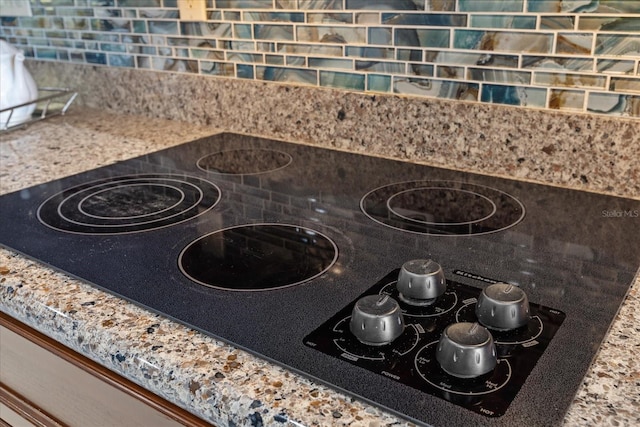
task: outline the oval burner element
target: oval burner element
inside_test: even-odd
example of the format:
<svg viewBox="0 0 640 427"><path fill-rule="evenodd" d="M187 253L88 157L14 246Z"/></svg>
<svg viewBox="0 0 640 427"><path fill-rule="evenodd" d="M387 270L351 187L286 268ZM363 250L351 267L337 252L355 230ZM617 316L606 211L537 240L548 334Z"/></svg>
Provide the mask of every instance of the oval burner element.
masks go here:
<svg viewBox="0 0 640 427"><path fill-rule="evenodd" d="M475 235L497 232L516 225L524 218L525 212L524 206L512 196L497 189L475 184L451 181L411 181L391 184L372 190L363 197L360 204L362 212L376 222L402 231L430 235Z"/></svg>
<svg viewBox="0 0 640 427"><path fill-rule="evenodd" d="M210 182L197 177L181 175L157 174L141 174L112 177L86 183L63 191L54 195L41 204L37 212L38 219L44 224L54 229L68 233L95 235L100 234L122 234L153 230L177 224L199 216L213 208L220 199L220 189Z"/></svg>
<svg viewBox="0 0 640 427"><path fill-rule="evenodd" d="M217 152L200 158L197 162L197 167L206 172L210 172L231 175L250 175L276 171L287 166L292 162L292 158L288 153L267 149L237 149Z"/></svg>
<svg viewBox="0 0 640 427"><path fill-rule="evenodd" d="M300 284L312 280L329 270L337 260L338 250L334 242L322 234L314 230L296 225L274 224L252 224L231 227L207 234L190 243L181 253L178 260L179 268L188 278L202 285L218 289L237 291L254 291L280 289Z"/></svg>

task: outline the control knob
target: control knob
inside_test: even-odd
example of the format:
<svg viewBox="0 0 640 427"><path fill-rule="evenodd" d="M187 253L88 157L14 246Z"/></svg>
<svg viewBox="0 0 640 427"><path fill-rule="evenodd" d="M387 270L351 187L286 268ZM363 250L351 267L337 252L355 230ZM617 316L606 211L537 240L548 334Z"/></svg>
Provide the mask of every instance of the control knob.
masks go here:
<svg viewBox="0 0 640 427"><path fill-rule="evenodd" d="M403 264L398 277L397 286L400 299L408 304L416 306L423 306L431 304L446 291L446 280L441 266L433 260L427 259L418 259L409 261Z"/></svg>
<svg viewBox="0 0 640 427"><path fill-rule="evenodd" d="M377 346L388 344L397 338L403 333L404 327L404 322L400 307L397 301L387 295L368 295L358 300L353 307L350 323L350 330L357 339L363 343L368 345Z"/></svg>
<svg viewBox="0 0 640 427"><path fill-rule="evenodd" d="M521 327L527 325L530 319L530 309L527 296L521 288L510 284L502 283L496 283L486 287L481 293L476 304L476 315L480 323L488 328L501 331L516 329Z"/></svg>
<svg viewBox="0 0 640 427"><path fill-rule="evenodd" d="M492 371L497 363L496 347L491 333L478 323L462 322L451 324L446 327L441 336L437 347L436 358L443 370L449 374L461 378L474 378Z"/></svg>

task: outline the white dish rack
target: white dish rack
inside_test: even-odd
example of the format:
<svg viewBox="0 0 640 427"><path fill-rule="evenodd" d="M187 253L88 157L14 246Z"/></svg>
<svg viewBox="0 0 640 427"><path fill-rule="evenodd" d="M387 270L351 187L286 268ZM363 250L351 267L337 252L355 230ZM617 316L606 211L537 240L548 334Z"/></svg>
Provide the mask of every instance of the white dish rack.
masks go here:
<svg viewBox="0 0 640 427"><path fill-rule="evenodd" d="M37 100L28 102L0 110L0 113L9 112L7 119L0 122L0 133L8 132L15 129L24 127L32 123L43 120L47 118L59 115L64 115L79 93L67 88L57 88L45 87L38 89L39 96ZM17 109L36 102L36 109L29 119L21 123L9 125L12 116Z"/></svg>

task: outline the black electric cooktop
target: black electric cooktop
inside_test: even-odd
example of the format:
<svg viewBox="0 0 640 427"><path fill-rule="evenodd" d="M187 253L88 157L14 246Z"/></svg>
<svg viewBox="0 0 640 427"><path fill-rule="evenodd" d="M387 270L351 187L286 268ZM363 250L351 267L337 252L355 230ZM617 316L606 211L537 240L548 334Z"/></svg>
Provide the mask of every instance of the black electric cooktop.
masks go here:
<svg viewBox="0 0 640 427"><path fill-rule="evenodd" d="M485 176L240 135L220 134L23 190L0 197L0 243L130 301L424 425L547 425L560 423L632 281L640 263L640 201ZM486 312L487 295L497 295L493 307ZM524 316L518 324L503 326L518 316ZM410 273L405 265L424 266Z"/></svg>

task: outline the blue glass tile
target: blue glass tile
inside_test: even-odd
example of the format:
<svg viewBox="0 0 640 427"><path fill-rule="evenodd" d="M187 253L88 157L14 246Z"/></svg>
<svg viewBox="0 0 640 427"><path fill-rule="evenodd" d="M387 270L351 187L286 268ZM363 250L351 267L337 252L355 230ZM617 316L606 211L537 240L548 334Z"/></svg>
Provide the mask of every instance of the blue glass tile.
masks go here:
<svg viewBox="0 0 640 427"><path fill-rule="evenodd" d="M367 90L374 92L391 92L391 83L392 79L391 76L387 75L367 74Z"/></svg>
<svg viewBox="0 0 640 427"><path fill-rule="evenodd" d="M475 30L454 30L454 47L461 49L491 50L501 52L514 52L551 53L553 46L553 34L547 33L496 31L487 32Z"/></svg>
<svg viewBox="0 0 640 427"><path fill-rule="evenodd" d="M375 72L392 74L393 73L402 74L406 74L407 67L405 62L391 62L369 61L356 61L356 70L361 71L373 71Z"/></svg>
<svg viewBox="0 0 640 427"><path fill-rule="evenodd" d="M440 14L436 13L424 14L418 14L414 13L410 14L386 13L382 13L382 23L390 25L424 26L437 27L441 26L452 27L467 27L467 15L461 14Z"/></svg>
<svg viewBox="0 0 640 427"><path fill-rule="evenodd" d="M345 9L370 10L416 10L416 4L410 0L378 0L374 1L370 0L345 0Z"/></svg>
<svg viewBox="0 0 640 427"><path fill-rule="evenodd" d="M105 43L101 43L100 46L100 50L108 52L126 52L126 49L124 45L116 44Z"/></svg>
<svg viewBox="0 0 640 427"><path fill-rule="evenodd" d="M234 38L239 39L252 39L253 36L252 29L253 28L251 24L233 24Z"/></svg>
<svg viewBox="0 0 640 427"><path fill-rule="evenodd" d="M349 57L370 58L375 59L393 59L394 55L394 50L390 48L389 49L385 48L363 47L355 47L347 46L346 49L346 56Z"/></svg>
<svg viewBox="0 0 640 427"><path fill-rule="evenodd" d="M587 111L596 113L614 115L614 116L629 115L633 115L633 109L631 107L635 101L636 105L640 100L640 96L625 95L614 93L589 92L587 100Z"/></svg>
<svg viewBox="0 0 640 427"><path fill-rule="evenodd" d="M241 12L235 11L225 11L224 10L223 15L225 21L241 21Z"/></svg>
<svg viewBox="0 0 640 427"><path fill-rule="evenodd" d="M236 74L238 78L247 79L253 79L254 77L254 67L251 65L237 64L237 72Z"/></svg>
<svg viewBox="0 0 640 427"><path fill-rule="evenodd" d="M136 21L132 21L133 31L135 33L147 33L148 31L146 23L146 21L142 20L134 20Z"/></svg>
<svg viewBox="0 0 640 427"><path fill-rule="evenodd" d="M320 71L320 86L346 89L353 90L364 91L365 87L365 75L361 74L346 73L329 71Z"/></svg>
<svg viewBox="0 0 640 427"><path fill-rule="evenodd" d="M602 31L621 32L640 32L640 17L626 17L604 16L599 16L595 17L591 16L580 16L578 28L580 30Z"/></svg>
<svg viewBox="0 0 640 427"><path fill-rule="evenodd" d="M305 17L304 13L273 12L248 13L244 12L244 21L249 22L262 21L260 22L270 21L274 22L291 23L300 23L305 22L304 17ZM225 20L226 18L226 12L225 13Z"/></svg>
<svg viewBox="0 0 640 427"><path fill-rule="evenodd" d="M375 45L392 45L392 30L389 28L383 28L373 27L368 29L368 44Z"/></svg>
<svg viewBox="0 0 640 427"><path fill-rule="evenodd" d="M286 65L288 66L303 67L307 65L306 62L306 58L301 56L286 56Z"/></svg>
<svg viewBox="0 0 640 427"><path fill-rule="evenodd" d="M499 1L495 0L458 0L458 7L460 11L469 12L520 12L524 11L524 0L503 0Z"/></svg>
<svg viewBox="0 0 640 427"><path fill-rule="evenodd" d="M634 74L635 62L631 60L600 59L597 63L597 71L601 73L612 74Z"/></svg>
<svg viewBox="0 0 640 427"><path fill-rule="evenodd" d="M406 49L398 48L396 51L396 55L395 59L399 60L410 61L422 61L423 55L423 51L415 49Z"/></svg>
<svg viewBox="0 0 640 427"><path fill-rule="evenodd" d="M546 107L546 99L547 93L546 89L532 87L503 85L483 84L481 94L481 101L486 102L500 104L535 107L542 108Z"/></svg>
<svg viewBox="0 0 640 427"><path fill-rule="evenodd" d="M216 7L224 9L271 9L273 5L273 0L216 0Z"/></svg>
<svg viewBox="0 0 640 427"><path fill-rule="evenodd" d="M470 27L479 28L493 28L516 29L536 29L537 18L534 16L501 15L472 15L471 20Z"/></svg>
<svg viewBox="0 0 640 427"><path fill-rule="evenodd" d="M86 61L89 63L106 65L107 63L106 54L91 52L86 52L85 55Z"/></svg>
<svg viewBox="0 0 640 427"><path fill-rule="evenodd" d="M425 47L449 47L450 41L450 30L446 29L419 29L399 28L395 30L396 46Z"/></svg>
<svg viewBox="0 0 640 427"><path fill-rule="evenodd" d="M35 57L38 59L57 59L57 52L55 49L43 48L37 48L35 52Z"/></svg>
<svg viewBox="0 0 640 427"><path fill-rule="evenodd" d="M343 9L341 1L327 0L298 0L298 8L302 10L318 10L322 9L325 10L341 10Z"/></svg>
<svg viewBox="0 0 640 427"><path fill-rule="evenodd" d="M352 13L320 13L309 12L307 15L307 23L345 23L349 24L354 23L354 18ZM303 20L299 22L304 22L304 18Z"/></svg>

